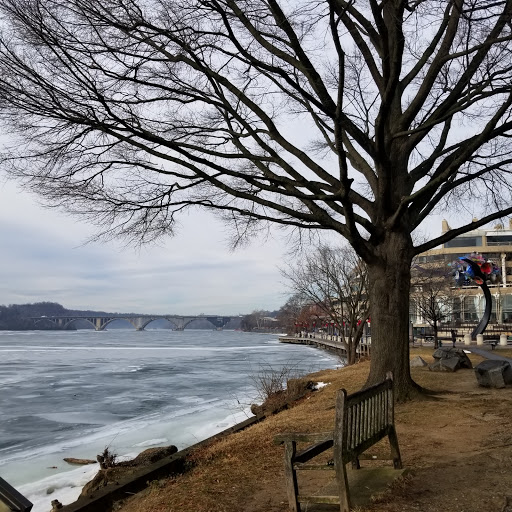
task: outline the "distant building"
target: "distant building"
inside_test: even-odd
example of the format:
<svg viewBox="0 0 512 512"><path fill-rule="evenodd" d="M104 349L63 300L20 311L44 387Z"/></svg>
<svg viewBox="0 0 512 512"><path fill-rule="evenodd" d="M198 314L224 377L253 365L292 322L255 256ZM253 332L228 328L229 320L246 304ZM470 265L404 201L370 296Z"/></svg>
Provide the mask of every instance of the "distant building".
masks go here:
<svg viewBox="0 0 512 512"><path fill-rule="evenodd" d="M438 248L430 250L418 256L417 263L420 267L429 267L435 265L449 269L449 263L456 261L459 257L468 255L474 252L481 253L486 259L491 260L501 269L502 281L498 283L489 285L493 300L491 322L500 324L507 323L512 323L512 218L507 229L499 223L490 229L477 229L454 238ZM483 314L484 306L484 299L480 287L471 282L467 282L461 287L456 287L453 280L450 295L452 304L449 322L455 324L473 323L480 319ZM425 325L425 321L414 307L414 301L410 301L412 305L410 315L413 325L418 326ZM442 234L451 229L447 221L442 220Z"/></svg>

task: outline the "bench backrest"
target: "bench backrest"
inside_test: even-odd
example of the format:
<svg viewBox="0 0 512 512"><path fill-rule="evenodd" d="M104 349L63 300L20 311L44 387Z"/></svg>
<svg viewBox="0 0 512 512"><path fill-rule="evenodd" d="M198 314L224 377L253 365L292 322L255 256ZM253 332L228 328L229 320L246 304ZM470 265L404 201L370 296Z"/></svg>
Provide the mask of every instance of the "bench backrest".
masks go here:
<svg viewBox="0 0 512 512"><path fill-rule="evenodd" d="M342 458L344 463L352 461L362 453L389 433L394 424L394 408L393 381L390 375L386 380L381 383L350 395L344 389L338 390L336 409L336 419L334 435L334 441L335 449Z"/></svg>

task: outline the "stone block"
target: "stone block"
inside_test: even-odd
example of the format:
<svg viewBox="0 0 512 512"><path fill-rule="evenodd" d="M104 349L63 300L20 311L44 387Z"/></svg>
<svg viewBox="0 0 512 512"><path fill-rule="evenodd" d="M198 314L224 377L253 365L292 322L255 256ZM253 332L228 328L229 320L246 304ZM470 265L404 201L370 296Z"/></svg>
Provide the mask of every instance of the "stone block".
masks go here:
<svg viewBox="0 0 512 512"><path fill-rule="evenodd" d="M411 368L416 367L424 367L428 365L424 359L419 356L417 356L410 360L410 366Z"/></svg>
<svg viewBox="0 0 512 512"><path fill-rule="evenodd" d="M512 368L509 362L500 360L485 360L477 365L475 368L475 374L478 384L483 387L503 388L507 385L512 384Z"/></svg>
<svg viewBox="0 0 512 512"><path fill-rule="evenodd" d="M442 348L438 348L433 354L434 359L439 360L445 359L458 358L460 362L459 367L462 368L466 368L470 369L473 368L472 364L469 358L466 353L462 349L450 347L446 347Z"/></svg>
<svg viewBox="0 0 512 512"><path fill-rule="evenodd" d="M450 358L436 359L433 363L429 365L429 370L434 371L443 371L454 372L460 368L460 359L456 357L452 357Z"/></svg>

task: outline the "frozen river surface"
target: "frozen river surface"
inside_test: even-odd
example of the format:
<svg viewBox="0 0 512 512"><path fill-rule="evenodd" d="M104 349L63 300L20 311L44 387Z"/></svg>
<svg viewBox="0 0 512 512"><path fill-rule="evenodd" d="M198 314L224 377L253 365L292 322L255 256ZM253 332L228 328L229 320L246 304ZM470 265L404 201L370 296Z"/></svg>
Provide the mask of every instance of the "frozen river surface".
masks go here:
<svg viewBox="0 0 512 512"><path fill-rule="evenodd" d="M248 406L257 399L253 379L259 372L288 367L301 374L339 365L339 359L326 353L307 346L279 344L277 336L229 331L186 330L181 332L166 330L133 331L129 330L83 331L58 331L0 332L0 475L34 502L33 512L48 512L52 498L67 504L77 498L82 487L97 471L97 465L75 468L62 461L63 457L94 458L107 446L118 455L134 456L148 447L174 444L181 449L249 417Z"/></svg>

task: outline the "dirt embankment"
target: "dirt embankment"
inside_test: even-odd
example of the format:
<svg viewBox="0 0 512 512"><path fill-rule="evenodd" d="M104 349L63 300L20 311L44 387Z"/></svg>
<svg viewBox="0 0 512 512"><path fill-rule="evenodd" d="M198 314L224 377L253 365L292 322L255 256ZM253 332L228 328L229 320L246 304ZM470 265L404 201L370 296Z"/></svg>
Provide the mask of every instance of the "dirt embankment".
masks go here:
<svg viewBox="0 0 512 512"><path fill-rule="evenodd" d="M396 486L380 499L357 512L390 512L407 511L442 512L494 512L502 510L507 495L512 496L512 389L489 390L477 387L473 370L460 370L455 373L433 373L423 368L413 369L413 376L419 384L438 393L422 400L396 405L396 422L402 458L411 475L400 485ZM283 473L282 448L271 443L275 434L290 431L318 432L331 429L334 421L334 399L337 388L344 387L351 393L363 385L369 369L369 362L364 362L348 368L320 372L310 377L331 384L300 400L295 407L280 413L244 431L195 452L190 461L190 470L182 476L155 481L147 490L120 503L118 510L125 512L253 512L286 512L288 508ZM432 349L411 348L411 356L420 355L430 363ZM470 356L474 365L483 359L478 356Z"/></svg>

